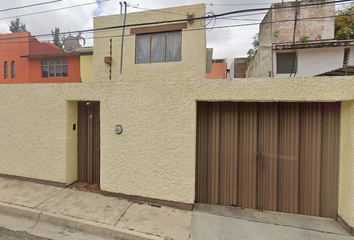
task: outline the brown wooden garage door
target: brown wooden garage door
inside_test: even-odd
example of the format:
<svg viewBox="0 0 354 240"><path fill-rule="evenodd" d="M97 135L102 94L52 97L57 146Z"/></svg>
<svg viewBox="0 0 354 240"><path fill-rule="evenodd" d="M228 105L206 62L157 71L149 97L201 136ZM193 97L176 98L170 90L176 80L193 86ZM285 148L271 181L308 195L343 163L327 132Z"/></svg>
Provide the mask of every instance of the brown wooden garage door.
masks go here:
<svg viewBox="0 0 354 240"><path fill-rule="evenodd" d="M197 111L197 153L196 186L196 202L244 207L333 218L337 217L340 116L340 103L247 103L225 102L198 102Z"/></svg>

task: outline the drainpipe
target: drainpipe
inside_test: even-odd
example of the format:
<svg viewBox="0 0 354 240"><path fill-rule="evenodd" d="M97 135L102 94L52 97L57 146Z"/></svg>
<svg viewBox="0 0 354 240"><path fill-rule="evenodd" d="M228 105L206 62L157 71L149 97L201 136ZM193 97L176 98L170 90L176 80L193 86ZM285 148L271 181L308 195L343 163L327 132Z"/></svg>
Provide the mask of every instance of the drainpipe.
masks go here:
<svg viewBox="0 0 354 240"><path fill-rule="evenodd" d="M124 1L124 10L125 8L124 17L123 29L122 38L121 51L121 55L120 70L120 81L122 81L122 72L123 56L123 47L124 39L125 29L126 19L127 7L127 3L128 2Z"/></svg>

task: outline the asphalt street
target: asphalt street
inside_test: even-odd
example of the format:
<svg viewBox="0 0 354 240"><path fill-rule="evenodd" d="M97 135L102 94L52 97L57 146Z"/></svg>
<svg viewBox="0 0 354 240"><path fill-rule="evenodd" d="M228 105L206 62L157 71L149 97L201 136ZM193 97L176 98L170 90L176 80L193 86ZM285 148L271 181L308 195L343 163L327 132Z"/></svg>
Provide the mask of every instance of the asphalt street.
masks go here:
<svg viewBox="0 0 354 240"><path fill-rule="evenodd" d="M0 227L0 240L51 240L49 239L36 236L26 233L28 232L18 231L13 231L3 228Z"/></svg>

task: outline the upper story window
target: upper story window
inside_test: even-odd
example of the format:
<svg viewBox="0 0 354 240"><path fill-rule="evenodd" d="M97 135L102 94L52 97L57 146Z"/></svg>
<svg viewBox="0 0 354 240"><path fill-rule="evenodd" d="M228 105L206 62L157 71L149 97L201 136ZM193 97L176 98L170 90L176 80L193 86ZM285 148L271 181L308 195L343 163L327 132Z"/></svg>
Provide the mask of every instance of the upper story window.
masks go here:
<svg viewBox="0 0 354 240"><path fill-rule="evenodd" d="M16 78L16 66L14 61L12 61L11 64L11 77L12 79Z"/></svg>
<svg viewBox="0 0 354 240"><path fill-rule="evenodd" d="M64 77L68 77L68 68L67 59L61 59L59 60L46 60L42 61L42 78L53 78Z"/></svg>
<svg viewBox="0 0 354 240"><path fill-rule="evenodd" d="M8 79L8 62L4 62L4 79Z"/></svg>
<svg viewBox="0 0 354 240"><path fill-rule="evenodd" d="M296 73L297 71L297 60L296 53L291 52L287 52L285 53L278 53L276 54L277 60L276 58L277 66L277 74L285 74Z"/></svg>
<svg viewBox="0 0 354 240"><path fill-rule="evenodd" d="M181 61L181 43L182 37L181 39L182 31L173 31L171 32L154 33L146 34L141 34L136 36L136 63L143 63L166 62L172 62Z"/></svg>

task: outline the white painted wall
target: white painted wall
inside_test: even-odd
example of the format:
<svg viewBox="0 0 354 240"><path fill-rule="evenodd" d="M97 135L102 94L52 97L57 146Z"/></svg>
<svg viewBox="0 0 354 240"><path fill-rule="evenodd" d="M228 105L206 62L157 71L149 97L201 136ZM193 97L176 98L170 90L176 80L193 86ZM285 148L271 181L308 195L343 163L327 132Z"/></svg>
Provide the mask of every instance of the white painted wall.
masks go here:
<svg viewBox="0 0 354 240"><path fill-rule="evenodd" d="M303 49L297 50L298 56L298 69L296 77L308 77L312 76L333 70L340 68L343 66L344 47L330 47L326 48ZM273 51L273 61L274 77L289 77L289 74L277 74L277 66L276 51ZM354 47L351 48L350 59L349 64L354 64Z"/></svg>
<svg viewBox="0 0 354 240"><path fill-rule="evenodd" d="M349 64L347 65L354 65L354 47L351 47L350 50L349 60Z"/></svg>

